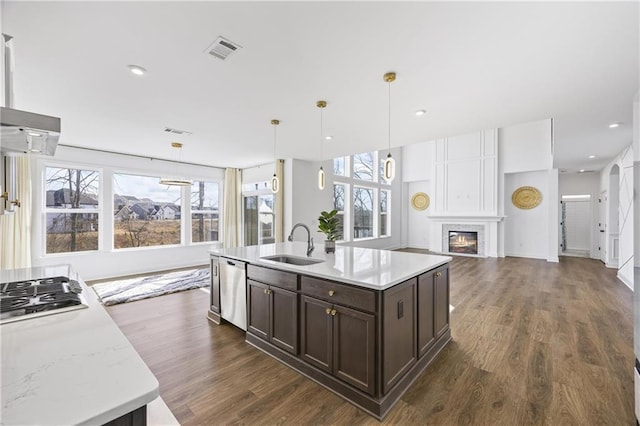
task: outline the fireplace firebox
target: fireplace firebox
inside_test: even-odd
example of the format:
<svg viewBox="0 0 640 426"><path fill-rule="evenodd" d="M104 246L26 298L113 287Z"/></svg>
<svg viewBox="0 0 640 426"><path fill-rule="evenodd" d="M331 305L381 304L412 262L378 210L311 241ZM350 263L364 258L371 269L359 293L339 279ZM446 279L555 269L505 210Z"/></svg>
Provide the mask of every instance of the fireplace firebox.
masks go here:
<svg viewBox="0 0 640 426"><path fill-rule="evenodd" d="M449 253L474 254L478 255L478 233L469 231L449 231Z"/></svg>

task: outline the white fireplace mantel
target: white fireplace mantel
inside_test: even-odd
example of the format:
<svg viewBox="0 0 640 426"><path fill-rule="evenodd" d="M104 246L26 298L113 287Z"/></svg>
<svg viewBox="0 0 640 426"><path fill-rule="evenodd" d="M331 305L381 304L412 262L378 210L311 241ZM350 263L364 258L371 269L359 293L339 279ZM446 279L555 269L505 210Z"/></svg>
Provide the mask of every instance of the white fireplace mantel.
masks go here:
<svg viewBox="0 0 640 426"><path fill-rule="evenodd" d="M449 221L456 222L454 221L462 222L460 221L471 222L499 222L503 220L506 216L480 215L458 214L438 214L426 216L427 218L435 221L440 221L444 222Z"/></svg>

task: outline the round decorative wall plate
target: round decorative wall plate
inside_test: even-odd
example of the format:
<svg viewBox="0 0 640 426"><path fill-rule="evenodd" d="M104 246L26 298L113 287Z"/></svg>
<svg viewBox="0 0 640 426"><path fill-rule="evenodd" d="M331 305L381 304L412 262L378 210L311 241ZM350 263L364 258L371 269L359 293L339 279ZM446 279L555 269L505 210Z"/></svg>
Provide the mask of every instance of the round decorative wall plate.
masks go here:
<svg viewBox="0 0 640 426"><path fill-rule="evenodd" d="M536 207L541 203L542 197L541 193L537 188L529 186L524 186L515 190L512 195L512 202L515 207L522 209L532 209Z"/></svg>
<svg viewBox="0 0 640 426"><path fill-rule="evenodd" d="M424 210L428 208L430 204L430 200L428 195L422 192L417 192L412 196L411 203L412 207L417 210Z"/></svg>

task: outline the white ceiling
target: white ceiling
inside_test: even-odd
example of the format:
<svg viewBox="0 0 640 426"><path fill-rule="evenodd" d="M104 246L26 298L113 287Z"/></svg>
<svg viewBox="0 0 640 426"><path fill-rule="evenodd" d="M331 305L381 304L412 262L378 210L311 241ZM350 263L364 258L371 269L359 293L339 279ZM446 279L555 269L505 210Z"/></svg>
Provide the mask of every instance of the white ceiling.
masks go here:
<svg viewBox="0 0 640 426"><path fill-rule="evenodd" d="M287 2L193 2L89 2L2 2L2 31L15 37L15 107L61 117L63 129L60 143L170 159L178 157L169 142L178 140L184 143L183 161L221 166L244 167L273 161L272 117L282 120L278 130L278 156L314 160L320 159L318 99L326 99L325 132L335 137L325 144L325 158L387 147L387 85L381 78L386 71L397 71L398 79L392 86L392 146L398 146L495 127L500 127L554 117L557 167L567 169L598 169L632 141L632 99L638 91L639 35L638 2L497 3ZM203 52L220 34L244 47L225 62ZM162 132L165 125L194 133L178 139ZM128 72L127 64L139 64L149 71L139 78ZM607 128L610 122L624 122L617 130ZM419 108L429 112L421 118L412 113Z"/></svg>

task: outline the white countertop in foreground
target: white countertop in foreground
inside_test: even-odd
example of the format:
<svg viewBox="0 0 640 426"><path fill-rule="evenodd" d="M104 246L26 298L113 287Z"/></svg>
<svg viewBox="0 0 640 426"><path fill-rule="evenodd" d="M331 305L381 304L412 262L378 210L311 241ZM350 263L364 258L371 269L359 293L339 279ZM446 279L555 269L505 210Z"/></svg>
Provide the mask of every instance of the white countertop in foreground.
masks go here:
<svg viewBox="0 0 640 426"><path fill-rule="evenodd" d="M268 260L260 258L267 256L286 254L298 257L306 257L307 244L303 242L284 242L280 243L226 249L216 248L209 250L211 254L222 256L259 265L348 283L359 286L379 290L386 289L417 275L447 263L451 261L451 257L445 256L421 254L336 245L336 252L332 254L325 254L323 245L317 244L310 258L325 261L314 265L300 266Z"/></svg>
<svg viewBox="0 0 640 426"><path fill-rule="evenodd" d="M0 282L4 282L59 275L68 276L81 282L89 308L7 323L0 325L1 363L1 398L0 423L4 425L26 424L43 425L103 424L153 401L159 394L157 380L132 346L99 302L95 294L66 264L62 266L0 271Z"/></svg>

